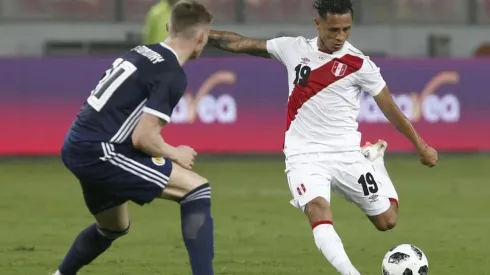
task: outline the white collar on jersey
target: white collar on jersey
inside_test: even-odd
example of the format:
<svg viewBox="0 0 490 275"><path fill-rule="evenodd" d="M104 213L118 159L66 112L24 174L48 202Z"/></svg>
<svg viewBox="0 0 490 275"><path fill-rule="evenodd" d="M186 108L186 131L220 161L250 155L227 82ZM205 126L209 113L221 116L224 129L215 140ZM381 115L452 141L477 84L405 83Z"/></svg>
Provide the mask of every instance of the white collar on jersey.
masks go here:
<svg viewBox="0 0 490 275"><path fill-rule="evenodd" d="M330 55L335 55L341 53L345 48L346 50L346 45L348 42L346 41L341 49L337 51L333 52L330 54L322 51L318 49L318 37L315 37L315 38L311 40L311 46L315 48L317 52L319 52L323 54Z"/></svg>
<svg viewBox="0 0 490 275"><path fill-rule="evenodd" d="M169 46L163 42L161 42L160 45L169 50L176 56L177 60L179 60L179 58L175 50L173 49Z"/></svg>

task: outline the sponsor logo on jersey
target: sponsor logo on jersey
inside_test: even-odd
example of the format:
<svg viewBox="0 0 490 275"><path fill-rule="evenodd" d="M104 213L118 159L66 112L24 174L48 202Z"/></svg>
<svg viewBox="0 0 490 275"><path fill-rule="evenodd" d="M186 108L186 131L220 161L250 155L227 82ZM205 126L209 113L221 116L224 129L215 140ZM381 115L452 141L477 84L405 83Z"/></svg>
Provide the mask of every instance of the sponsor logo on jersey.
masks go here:
<svg viewBox="0 0 490 275"><path fill-rule="evenodd" d="M370 196L369 199L370 203L374 203L378 201L378 195L375 194L375 195Z"/></svg>
<svg viewBox="0 0 490 275"><path fill-rule="evenodd" d="M310 59L306 58L308 57L304 57L302 58L301 59L301 63L306 65L307 64L310 62Z"/></svg>

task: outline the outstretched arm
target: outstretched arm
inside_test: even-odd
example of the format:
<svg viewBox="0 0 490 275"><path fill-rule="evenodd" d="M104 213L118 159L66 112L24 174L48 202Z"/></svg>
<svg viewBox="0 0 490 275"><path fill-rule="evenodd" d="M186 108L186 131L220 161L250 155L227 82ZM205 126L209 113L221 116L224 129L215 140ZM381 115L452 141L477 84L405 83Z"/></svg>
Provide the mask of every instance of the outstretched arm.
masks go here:
<svg viewBox="0 0 490 275"><path fill-rule="evenodd" d="M243 53L251 55L256 56L267 58L271 58L271 56L267 50L267 40L262 40L249 38L232 32L224 31L219 31L211 30L209 37L209 44L219 49L230 52L237 53Z"/></svg>
<svg viewBox="0 0 490 275"><path fill-rule="evenodd" d="M426 144L417 132L409 120L408 120L395 103L386 83L380 73L380 69L369 58L365 58L362 66L358 74L361 88L372 96L385 116L396 128L400 132L406 137L407 137L417 150L419 154L422 163L430 167L435 166L438 161L438 155L436 150Z"/></svg>
<svg viewBox="0 0 490 275"><path fill-rule="evenodd" d="M409 120L405 116L401 111L394 101L389 91L388 87L385 86L378 95L374 96L374 100L375 100L378 106L390 123L395 126L397 130L407 137L418 151L422 151L426 148L426 144L419 135Z"/></svg>
<svg viewBox="0 0 490 275"><path fill-rule="evenodd" d="M395 103L386 85L378 95L374 96L374 99L382 112L391 123L393 125L404 135L406 136L417 149L422 163L428 167L432 167L436 165L438 161L438 154L436 150L426 144L424 140L420 136L415 129L411 123L404 115Z"/></svg>

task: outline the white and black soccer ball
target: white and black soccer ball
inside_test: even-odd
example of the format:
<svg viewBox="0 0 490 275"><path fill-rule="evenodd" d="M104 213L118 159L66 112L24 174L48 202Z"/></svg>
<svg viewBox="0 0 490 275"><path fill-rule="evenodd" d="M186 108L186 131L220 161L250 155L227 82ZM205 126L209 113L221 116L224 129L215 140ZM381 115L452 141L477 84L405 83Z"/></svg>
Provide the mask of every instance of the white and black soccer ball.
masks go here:
<svg viewBox="0 0 490 275"><path fill-rule="evenodd" d="M408 244L403 244L395 247L390 250L385 256L382 263L382 269L383 275L427 275L429 268L428 261L425 255L422 250L412 245Z"/></svg>

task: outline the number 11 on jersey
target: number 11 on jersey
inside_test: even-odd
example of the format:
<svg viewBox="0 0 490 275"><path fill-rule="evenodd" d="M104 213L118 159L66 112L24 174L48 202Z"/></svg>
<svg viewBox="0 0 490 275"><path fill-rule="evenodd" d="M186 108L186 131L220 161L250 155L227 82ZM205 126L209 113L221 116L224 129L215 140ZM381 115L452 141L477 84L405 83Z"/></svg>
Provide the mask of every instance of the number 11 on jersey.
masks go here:
<svg viewBox="0 0 490 275"><path fill-rule="evenodd" d="M100 111L120 85L134 73L138 69L133 64L120 58L115 60L111 68L107 70L103 78L99 82L95 89L92 91L90 96L87 101L89 105L95 109L96 111Z"/></svg>

